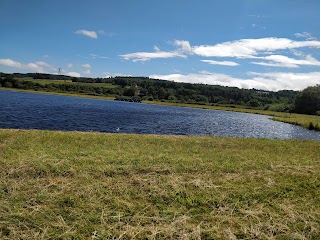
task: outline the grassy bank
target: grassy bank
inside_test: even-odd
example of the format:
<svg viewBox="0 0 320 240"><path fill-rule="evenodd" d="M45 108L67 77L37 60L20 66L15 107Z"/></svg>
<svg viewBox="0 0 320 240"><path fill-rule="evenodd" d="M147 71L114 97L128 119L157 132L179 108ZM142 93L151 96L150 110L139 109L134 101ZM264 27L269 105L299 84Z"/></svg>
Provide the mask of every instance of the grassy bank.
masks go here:
<svg viewBox="0 0 320 240"><path fill-rule="evenodd" d="M115 237L123 239L237 239L320 239L320 141L291 141L205 137L191 137L113 134L69 132L0 130L0 239L111 239Z"/></svg>
<svg viewBox="0 0 320 240"><path fill-rule="evenodd" d="M44 86L48 84L68 84L75 85L92 86L108 88L116 88L116 86L108 83L92 83L72 82L72 80L56 80L42 79L24 78L18 78L19 80L24 81L29 81L31 82L40 84Z"/></svg>

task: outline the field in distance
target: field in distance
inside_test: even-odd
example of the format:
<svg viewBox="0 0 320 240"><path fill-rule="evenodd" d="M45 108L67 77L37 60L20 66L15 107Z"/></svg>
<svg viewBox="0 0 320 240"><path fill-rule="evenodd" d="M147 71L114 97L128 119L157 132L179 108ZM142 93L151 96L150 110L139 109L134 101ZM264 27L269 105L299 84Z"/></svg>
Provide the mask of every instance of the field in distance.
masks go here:
<svg viewBox="0 0 320 240"><path fill-rule="evenodd" d="M91 86L109 88L114 88L118 87L109 83L88 83L76 82L72 82L72 80L59 80L41 79L23 78L18 78L19 80L24 81L30 81L36 83L38 83L42 85L51 84L74 84L78 85Z"/></svg>

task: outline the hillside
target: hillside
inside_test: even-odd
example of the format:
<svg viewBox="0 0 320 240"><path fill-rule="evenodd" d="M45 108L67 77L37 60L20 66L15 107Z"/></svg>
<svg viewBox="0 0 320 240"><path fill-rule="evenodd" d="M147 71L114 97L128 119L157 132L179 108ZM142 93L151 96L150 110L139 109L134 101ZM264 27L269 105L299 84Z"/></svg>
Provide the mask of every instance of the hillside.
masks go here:
<svg viewBox="0 0 320 240"><path fill-rule="evenodd" d="M34 74L36 73L24 74L19 73L11 74L6 74L2 73L0 81L1 87L10 87L22 89L31 89L40 91L71 92L99 96L104 96L113 97L120 100L131 101L140 101L144 100L183 103L192 103L210 105L228 105L267 110L285 112L292 111L294 100L297 94L295 91L282 91L276 92L253 89L241 89L234 87L228 87L212 85L181 83L162 80L152 79L145 77L123 77L101 78L72 78L67 76L44 74Z"/></svg>

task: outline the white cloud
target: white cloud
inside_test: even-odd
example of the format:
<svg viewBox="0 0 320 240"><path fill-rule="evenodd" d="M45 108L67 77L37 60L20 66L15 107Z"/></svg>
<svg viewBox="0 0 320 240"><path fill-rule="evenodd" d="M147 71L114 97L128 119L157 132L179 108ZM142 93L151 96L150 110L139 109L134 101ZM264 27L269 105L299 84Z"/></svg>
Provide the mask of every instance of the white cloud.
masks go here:
<svg viewBox="0 0 320 240"><path fill-rule="evenodd" d="M91 65L89 64L82 64L84 65L80 65L84 68L90 69L91 67Z"/></svg>
<svg viewBox="0 0 320 240"><path fill-rule="evenodd" d="M280 72L262 73L250 72L249 75L256 76L252 79L255 81L263 82L269 85L269 89L272 90L281 90L285 89L292 90L301 90L309 86L313 86L319 84L320 84L320 72L299 73L287 72Z"/></svg>
<svg viewBox="0 0 320 240"><path fill-rule="evenodd" d="M77 72L69 72L65 74L68 76L75 77L81 77L81 74Z"/></svg>
<svg viewBox="0 0 320 240"><path fill-rule="evenodd" d="M298 68L299 68L300 65L319 66L320 66L320 61L319 61L311 56L312 55L308 55L307 54L306 59L296 59L290 58L286 56L278 55L272 55L264 57L259 57L262 59L270 61L268 62L251 62L254 64L268 66L279 67Z"/></svg>
<svg viewBox="0 0 320 240"><path fill-rule="evenodd" d="M169 52L163 51L162 52L158 46L154 46L154 48L155 52L139 52L120 55L123 59L128 60L132 59L134 62L143 61L148 61L152 59L161 58L171 58L178 57L187 58L186 53L191 54L192 54L191 50L192 50L190 43L188 41L180 40L176 40L171 44L178 47L178 49Z"/></svg>
<svg viewBox="0 0 320 240"><path fill-rule="evenodd" d="M39 73L49 73L53 68L51 65L44 62L40 61L37 62L24 64L14 60L10 59L0 59L0 65L4 65L5 66L19 69L23 69L36 72Z"/></svg>
<svg viewBox="0 0 320 240"><path fill-rule="evenodd" d="M293 49L290 51L293 55L300 57L305 55L303 52Z"/></svg>
<svg viewBox="0 0 320 240"><path fill-rule="evenodd" d="M0 64L3 65L10 67L19 68L23 68L23 65L19 62L9 59L0 59Z"/></svg>
<svg viewBox="0 0 320 240"><path fill-rule="evenodd" d="M82 35L95 39L97 39L97 37L98 37L96 32L95 31L83 30L78 30L74 33Z"/></svg>
<svg viewBox="0 0 320 240"><path fill-rule="evenodd" d="M304 38L308 40L316 40L316 38L311 35L311 34L307 32L302 32L304 33L295 33L295 36L299 38Z"/></svg>
<svg viewBox="0 0 320 240"><path fill-rule="evenodd" d="M69 63L71 64L67 64L68 69L69 68L72 68L73 66L73 64Z"/></svg>
<svg viewBox="0 0 320 240"><path fill-rule="evenodd" d="M224 42L219 44L213 45L204 45L196 46L192 47L192 52L198 55L208 57L225 57L248 58L254 58L260 54L264 54L267 52L273 52L278 50L293 49L305 47L311 47L320 48L320 41L294 41L289 39L283 38L262 38L260 39L243 39L236 41L228 42Z"/></svg>
<svg viewBox="0 0 320 240"><path fill-rule="evenodd" d="M160 52L161 51L159 47L155 46L154 45L154 49L156 52Z"/></svg>
<svg viewBox="0 0 320 240"><path fill-rule="evenodd" d="M218 65L231 66L238 66L239 64L235 62L229 61L222 61L206 60L201 60L199 61L214 65Z"/></svg>
<svg viewBox="0 0 320 240"><path fill-rule="evenodd" d="M295 64L288 63L284 63L270 62L252 62L250 63L263 66L276 67L281 67L294 68L298 68L299 66Z"/></svg>
<svg viewBox="0 0 320 240"><path fill-rule="evenodd" d="M262 55L270 54L274 54L275 51L286 50L294 50L305 47L312 48L320 48L320 41L316 40L300 41L295 41L285 38L274 38L249 39L242 39L235 41L221 43L213 45L207 45L191 46L189 41L181 40L174 40L173 45L177 47L174 51L166 52L162 51L157 47L155 45L155 52L140 52L125 54L119 56L127 60L133 59L133 61L147 61L154 58L162 58L185 57L188 55L193 54L204 57L223 57L246 58L257 58ZM275 63L267 63L270 65L275 65Z"/></svg>
<svg viewBox="0 0 320 240"><path fill-rule="evenodd" d="M152 59L161 58L167 58L182 57L186 58L185 57L187 56L177 51L173 52L167 52L161 51L158 51L154 52L140 52L132 53L121 55L119 56L126 60L134 59L133 60L134 62L143 61L148 61Z"/></svg>
<svg viewBox="0 0 320 240"><path fill-rule="evenodd" d="M90 58L94 59L99 58L103 59L107 59L109 58L105 56L101 56L96 54L89 54L89 57L84 57L86 58Z"/></svg>
<svg viewBox="0 0 320 240"><path fill-rule="evenodd" d="M173 44L181 49L178 49L182 51L182 52L191 53L192 51L192 50L191 46L189 42L184 40L175 40Z"/></svg>
<svg viewBox="0 0 320 240"><path fill-rule="evenodd" d="M51 65L46 63L42 61L38 61L38 62L33 63L39 66L50 68L53 67Z"/></svg>
<svg viewBox="0 0 320 240"><path fill-rule="evenodd" d="M315 85L320 83L320 72L302 73L287 73L283 72L261 73L249 72L250 77L245 79L235 78L229 75L216 73L204 72L198 72L200 73L184 74L154 75L151 75L150 78L169 80L177 82L198 83L214 85L218 85L251 89L253 88L258 89L275 91L282 90L301 90L309 86Z"/></svg>

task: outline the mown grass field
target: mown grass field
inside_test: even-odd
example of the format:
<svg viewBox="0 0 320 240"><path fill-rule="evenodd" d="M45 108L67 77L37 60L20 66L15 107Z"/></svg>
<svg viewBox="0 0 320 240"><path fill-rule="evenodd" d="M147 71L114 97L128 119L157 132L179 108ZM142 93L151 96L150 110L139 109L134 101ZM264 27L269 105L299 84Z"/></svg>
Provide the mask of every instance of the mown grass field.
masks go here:
<svg viewBox="0 0 320 240"><path fill-rule="evenodd" d="M245 139L213 137L194 137L92 133L19 130L0 130L0 239L7 239L320 239L320 141Z"/></svg>
<svg viewBox="0 0 320 240"><path fill-rule="evenodd" d="M88 83L76 82L72 82L72 80L65 80L67 81L62 80L58 80L42 79L23 78L22 78L19 78L19 80L24 81L30 81L36 83L38 83L42 85L51 84L74 84L78 85L91 86L109 88L116 88L116 86L108 83Z"/></svg>

